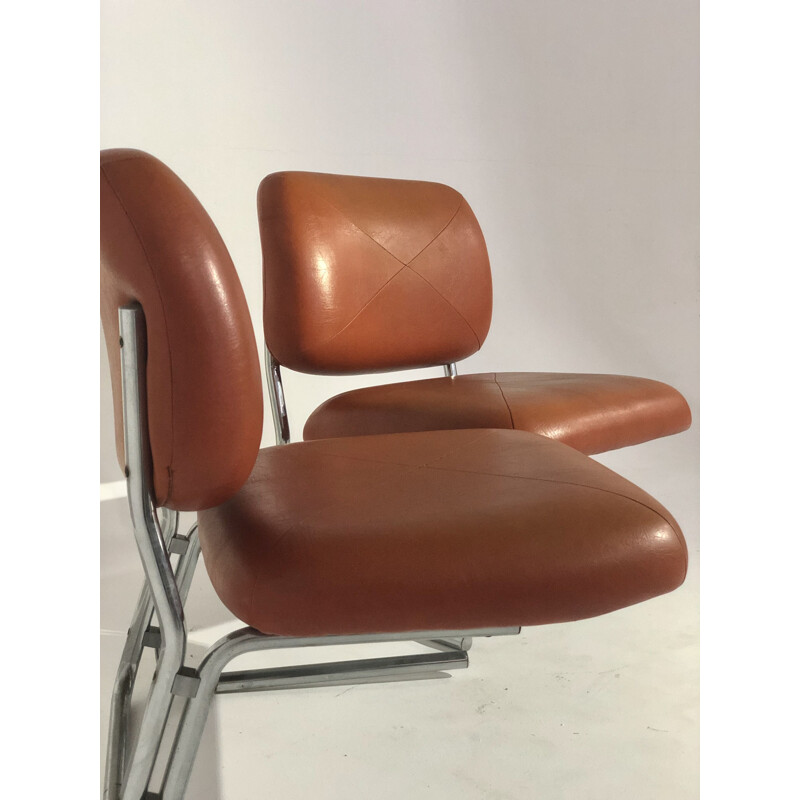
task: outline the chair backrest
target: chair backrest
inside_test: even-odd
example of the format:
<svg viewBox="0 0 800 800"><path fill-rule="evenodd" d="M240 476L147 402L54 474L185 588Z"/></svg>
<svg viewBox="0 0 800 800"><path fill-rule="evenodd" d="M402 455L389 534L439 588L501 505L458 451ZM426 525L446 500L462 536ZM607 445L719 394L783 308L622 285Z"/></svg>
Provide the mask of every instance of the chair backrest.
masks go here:
<svg viewBox="0 0 800 800"><path fill-rule="evenodd" d="M124 469L124 461L118 308L136 302L141 305L145 316L147 353L146 370L147 413L156 505L181 510L196 510L217 505L235 493L249 476L259 448L263 421L263 403L257 346L244 293L227 250L213 222L187 186L159 160L139 150L102 150L100 163L101 231L101 314L112 377L118 457Z"/></svg>
<svg viewBox="0 0 800 800"><path fill-rule="evenodd" d="M462 196L452 188L437 183L283 171L267 176L259 186L258 205L264 264L264 327L267 346L279 364L300 371L318 374L348 374L447 364L467 357L481 348L490 327L492 299L491 276L485 241L474 214Z"/></svg>

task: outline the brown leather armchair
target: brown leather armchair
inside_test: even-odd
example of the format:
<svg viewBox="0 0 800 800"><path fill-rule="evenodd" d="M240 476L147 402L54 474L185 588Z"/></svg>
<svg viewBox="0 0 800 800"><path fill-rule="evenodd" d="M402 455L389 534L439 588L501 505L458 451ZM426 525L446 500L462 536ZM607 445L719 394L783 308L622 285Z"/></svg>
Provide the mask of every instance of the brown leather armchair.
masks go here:
<svg viewBox="0 0 800 800"><path fill-rule="evenodd" d="M305 440L369 434L472 428L516 429L555 438L586 454L600 453L683 431L691 425L690 409L680 393L662 382L629 376L552 373L496 373L456 375L456 362L478 351L488 334L492 311L492 287L488 255L479 224L465 199L455 189L436 183L285 171L267 176L259 187L258 204L264 262L264 330L270 361L271 394L278 442L290 440L279 367L317 374L351 374L443 365L447 377L403 382L348 391L326 401L309 416L303 433Z"/></svg>
<svg viewBox="0 0 800 800"><path fill-rule="evenodd" d="M127 638L113 693L105 792L108 799L182 798L214 694L423 675L467 666L471 637L518 633L519 627L593 617L671 591L684 581L688 556L682 532L668 511L641 489L570 447L536 433L491 429L467 429L336 438L260 449L263 407L256 343L241 285L219 233L192 192L162 162L136 149L101 152L101 310L113 382L120 465L126 474L133 529L146 578ZM258 650L389 641L419 641L428 647L424 654L230 672L224 667L240 654ZM195 668L188 664L183 606L201 546L214 590L244 627L213 644ZM157 650L157 668L137 736L130 736L130 698L144 648ZM173 740L165 741L166 722L174 697L187 698ZM199 522L185 536L178 533L179 510L197 510ZM167 750L165 775L159 786L151 787L153 768L160 749ZM408 345L408 360L418 360L428 333ZM318 314L325 339L326 311L314 305L303 325ZM448 350L454 360L473 345Z"/></svg>

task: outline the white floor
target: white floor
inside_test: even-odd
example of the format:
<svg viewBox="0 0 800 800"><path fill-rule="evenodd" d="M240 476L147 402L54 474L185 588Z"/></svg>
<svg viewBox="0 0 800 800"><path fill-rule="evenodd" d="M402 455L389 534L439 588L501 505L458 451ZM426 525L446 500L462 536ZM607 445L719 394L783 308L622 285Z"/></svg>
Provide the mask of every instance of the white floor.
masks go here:
<svg viewBox="0 0 800 800"><path fill-rule="evenodd" d="M470 652L471 666L446 679L235 695L216 698L187 795L188 800L248 800L270 796L284 800L423 797L468 800L621 800L691 800L699 796L699 583L697 466L691 437L667 439L599 458L650 492L675 514L689 542L691 564L685 585L672 594L591 621L524 629L520 636L477 640ZM108 700L119 654L141 580L124 499L102 501L101 640L102 678L102 742L106 735ZM200 562L187 606L191 659L236 624L215 596ZM321 659L408 652L415 646L392 645L316 655ZM291 656L255 656L259 664L291 663ZM180 527L185 530L191 520L187 514Z"/></svg>

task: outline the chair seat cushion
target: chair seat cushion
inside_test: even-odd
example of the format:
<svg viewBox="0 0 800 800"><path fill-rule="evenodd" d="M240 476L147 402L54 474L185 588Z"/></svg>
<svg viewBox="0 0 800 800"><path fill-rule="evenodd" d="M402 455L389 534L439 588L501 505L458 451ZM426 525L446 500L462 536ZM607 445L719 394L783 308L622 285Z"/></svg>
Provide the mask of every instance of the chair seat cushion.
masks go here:
<svg viewBox="0 0 800 800"><path fill-rule="evenodd" d="M262 449L251 476L239 493L219 507L198 512L199 533L208 574L221 600L240 620L268 634L316 635L480 628L543 624L596 616L669 591L683 583L688 556L683 536L671 515L643 490L571 448L536 434L497 430L460 430L341 438Z"/></svg>
<svg viewBox="0 0 800 800"><path fill-rule="evenodd" d="M412 381L358 389L340 394L326 401L311 414L304 429L305 440L361 435L468 428L502 428L528 431L556 439L586 454L596 454L684 431L691 425L691 413L683 396L670 386L653 380L619 375L549 373L487 373Z"/></svg>

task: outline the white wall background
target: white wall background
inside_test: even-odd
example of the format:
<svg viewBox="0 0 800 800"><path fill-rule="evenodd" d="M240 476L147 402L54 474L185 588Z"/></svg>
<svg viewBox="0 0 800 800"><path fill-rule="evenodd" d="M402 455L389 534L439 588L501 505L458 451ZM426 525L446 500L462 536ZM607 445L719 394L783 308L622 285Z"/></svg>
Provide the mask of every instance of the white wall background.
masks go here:
<svg viewBox="0 0 800 800"><path fill-rule="evenodd" d="M332 2L245 0L176 2L103 0L101 27L101 146L143 148L166 162L195 192L217 224L237 266L261 342L260 251L254 194L262 177L275 170L296 169L442 181L464 193L482 225L492 261L495 290L494 322L484 349L461 365L461 372L507 370L614 372L657 378L680 388L698 416L698 9L696 0L343 0ZM372 378L326 378L285 374L294 438L312 409L332 393L378 381ZM107 377L103 382L101 481L118 480ZM680 446L695 467L697 425ZM264 443L272 442L272 423L266 418Z"/></svg>

